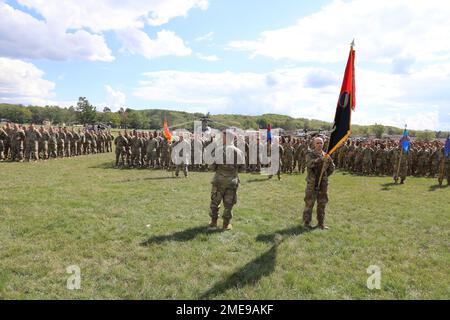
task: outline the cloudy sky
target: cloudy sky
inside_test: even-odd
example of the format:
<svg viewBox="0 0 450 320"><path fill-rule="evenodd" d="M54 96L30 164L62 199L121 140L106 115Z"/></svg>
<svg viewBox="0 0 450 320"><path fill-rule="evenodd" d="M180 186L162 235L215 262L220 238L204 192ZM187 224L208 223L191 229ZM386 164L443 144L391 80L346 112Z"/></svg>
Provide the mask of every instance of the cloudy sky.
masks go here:
<svg viewBox="0 0 450 320"><path fill-rule="evenodd" d="M357 107L352 117L353 123L362 124L380 123L415 129L450 130L450 0L333 1L267 0L44 0L0 0L0 103L53 104L64 106L75 104L79 96L85 96L100 109L106 105L116 110L122 106L138 109L156 108L217 113L261 114L274 113L332 121L351 41L356 38L356 85Z"/></svg>

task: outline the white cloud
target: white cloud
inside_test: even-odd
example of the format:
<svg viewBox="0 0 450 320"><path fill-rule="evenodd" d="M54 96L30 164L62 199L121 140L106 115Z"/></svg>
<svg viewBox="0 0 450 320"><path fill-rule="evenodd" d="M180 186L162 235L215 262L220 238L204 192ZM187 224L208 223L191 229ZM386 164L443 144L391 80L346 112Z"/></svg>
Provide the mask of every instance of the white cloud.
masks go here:
<svg viewBox="0 0 450 320"><path fill-rule="evenodd" d="M198 53L197 56L199 59L211 62L215 62L220 60L220 58L215 55L205 55Z"/></svg>
<svg viewBox="0 0 450 320"><path fill-rule="evenodd" d="M209 32L205 34L196 38L195 41L198 42L206 42L211 41L214 35L214 32Z"/></svg>
<svg viewBox="0 0 450 320"><path fill-rule="evenodd" d="M83 30L79 30L72 33L68 33L64 30L52 28L50 24L36 19L30 15L19 10L17 10L6 4L0 2L0 45L0 55L16 58L25 58L61 60L72 59L80 59L110 61L114 59L103 37L98 35L91 34Z"/></svg>
<svg viewBox="0 0 450 320"><path fill-rule="evenodd" d="M5 103L11 103L34 104L39 105L52 104L50 100L54 95L53 91L55 87L54 83L43 78L44 72L32 64L18 60L0 57L0 102Z"/></svg>
<svg viewBox="0 0 450 320"><path fill-rule="evenodd" d="M90 1L68 0L17 0L19 4L39 14L39 19L21 10L0 1L0 55L16 58L23 58L61 60L75 59L109 61L115 60L106 42L104 33L108 31L116 31L121 34L121 39L136 52L152 57L168 54L185 55L190 53L190 49L186 48L182 39L169 31L165 31L155 40L143 36L143 29L145 25L159 26L178 16L185 16L192 8L208 9L208 0L152 0L148 1L134 0L128 1L106 0ZM151 48L161 49L162 44L169 46L156 55ZM131 39L123 34L130 30L135 31L130 35ZM138 39L141 43L137 44Z"/></svg>
<svg viewBox="0 0 450 320"><path fill-rule="evenodd" d="M126 97L126 95L122 92L118 90L114 90L110 85L105 85L106 93L106 106L110 108L113 112L118 110L125 105Z"/></svg>
<svg viewBox="0 0 450 320"><path fill-rule="evenodd" d="M409 57L418 61L444 61L450 59L450 23L450 3L445 0L411 1L399 0L365 1L335 1L323 7L318 12L302 18L295 25L280 29L266 31L262 32L258 40L232 41L228 46L234 49L243 50L251 52L252 56L260 55L277 59L289 59L303 61L335 62L344 60L343 52L348 51L349 42L355 37L359 61L369 61L390 62L401 57Z"/></svg>
<svg viewBox="0 0 450 320"><path fill-rule="evenodd" d="M118 31L117 32L118 37L120 38L123 45L123 49L134 54L140 54L149 59L167 55L185 56L191 54L192 50L185 45L183 40L174 33L174 32L163 30L157 33L157 39L152 39L144 32L138 29L131 28Z"/></svg>
<svg viewBox="0 0 450 320"><path fill-rule="evenodd" d="M230 72L212 73L169 71L148 72L144 74L145 78L134 91L133 95L144 100L172 105L179 109L202 112L250 114L277 113L300 117L317 119L332 122L342 78L341 76L323 68L303 68L278 69L268 73L234 73ZM410 129L426 129L447 130L448 117L441 107L445 101L449 101L449 93L444 92L450 85L450 65L447 70L443 68L441 81L433 84L434 71L429 68L417 70L412 74L386 74L360 68L356 70L356 87L357 107L352 117L355 124L370 124L379 123L401 127L406 123Z"/></svg>
<svg viewBox="0 0 450 320"><path fill-rule="evenodd" d="M72 29L87 28L96 33L111 30L117 30L127 28L141 28L147 23L151 25L158 26L166 23L171 19L180 16L186 16L189 10L197 7L203 10L208 9L208 0L129 0L125 1L109 0L84 1L74 0L18 0L19 3L35 10L41 14L50 25L57 26L64 29Z"/></svg>

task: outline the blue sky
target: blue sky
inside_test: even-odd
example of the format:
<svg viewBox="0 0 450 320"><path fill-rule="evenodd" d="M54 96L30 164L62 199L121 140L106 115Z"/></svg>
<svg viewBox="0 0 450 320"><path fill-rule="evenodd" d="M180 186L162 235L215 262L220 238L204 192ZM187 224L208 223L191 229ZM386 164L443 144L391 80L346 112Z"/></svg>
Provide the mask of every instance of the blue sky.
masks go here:
<svg viewBox="0 0 450 320"><path fill-rule="evenodd" d="M138 109L157 108L202 112L251 114L274 113L332 121L350 43L354 37L356 42L356 77L357 107L353 117L353 123L366 124L380 123L419 129L450 130L450 28L450 4L446 1L360 1L178 0L120 1L110 0L88 1L60 0L0 0L0 102L46 105L55 104L66 106L75 104L79 96L85 96L101 110L106 105L115 110L122 106Z"/></svg>

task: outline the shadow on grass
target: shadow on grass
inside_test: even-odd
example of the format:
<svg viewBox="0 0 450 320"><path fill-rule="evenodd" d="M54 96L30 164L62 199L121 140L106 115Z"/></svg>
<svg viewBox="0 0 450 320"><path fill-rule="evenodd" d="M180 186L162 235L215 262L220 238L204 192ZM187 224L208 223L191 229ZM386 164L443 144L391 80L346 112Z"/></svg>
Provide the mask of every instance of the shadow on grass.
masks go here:
<svg viewBox="0 0 450 320"><path fill-rule="evenodd" d="M140 244L142 246L149 246L153 244L158 244L170 241L176 241L183 242L192 240L200 234L212 234L222 232L222 230L216 228L214 229L207 226L199 226L196 227L177 232L167 235L153 236L148 239Z"/></svg>
<svg viewBox="0 0 450 320"><path fill-rule="evenodd" d="M94 166L88 167L91 169L120 169L115 166L115 162L111 161L113 162L108 162L102 163Z"/></svg>
<svg viewBox="0 0 450 320"><path fill-rule="evenodd" d="M432 192L438 190L436 189L441 189L448 188L448 185L444 185L440 186L439 184L435 185L430 186L429 191Z"/></svg>
<svg viewBox="0 0 450 320"><path fill-rule="evenodd" d="M382 187L383 188L380 190L384 191L388 191L393 189L391 187L400 185L395 183L396 182L392 182L390 183L386 183L381 185Z"/></svg>
<svg viewBox="0 0 450 320"><path fill-rule="evenodd" d="M266 177L267 178L261 179L251 179L246 181L246 183L262 182L266 182L270 180Z"/></svg>
<svg viewBox="0 0 450 320"><path fill-rule="evenodd" d="M284 236L297 236L309 231L311 231L300 226L279 230L269 234L262 234L257 236L256 240L262 242L271 243L272 245L269 250L265 252L248 263L232 274L224 280L217 283L211 288L201 295L198 299L209 299L221 294L230 289L242 288L248 285L254 285L261 279L273 273L275 269L278 246L284 241Z"/></svg>

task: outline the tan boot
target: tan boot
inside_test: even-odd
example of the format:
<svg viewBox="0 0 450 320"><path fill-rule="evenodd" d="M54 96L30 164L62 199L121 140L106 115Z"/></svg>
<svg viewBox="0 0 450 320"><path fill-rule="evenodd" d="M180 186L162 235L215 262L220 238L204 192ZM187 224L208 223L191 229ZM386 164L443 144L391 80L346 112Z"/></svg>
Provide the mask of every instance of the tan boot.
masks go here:
<svg viewBox="0 0 450 320"><path fill-rule="evenodd" d="M232 228L233 228L231 223L224 222L223 225L223 230L226 231L232 230Z"/></svg>

